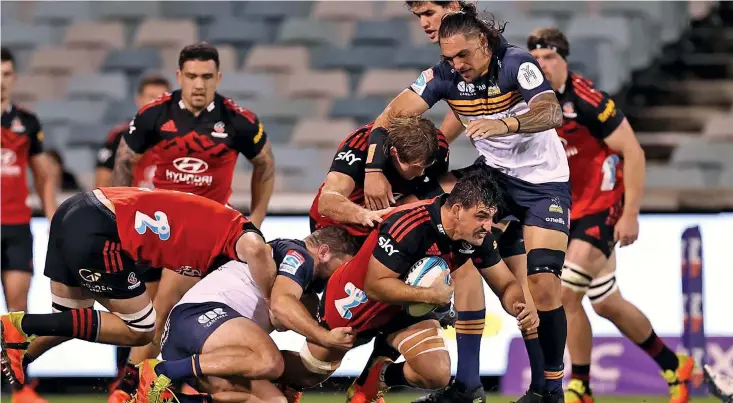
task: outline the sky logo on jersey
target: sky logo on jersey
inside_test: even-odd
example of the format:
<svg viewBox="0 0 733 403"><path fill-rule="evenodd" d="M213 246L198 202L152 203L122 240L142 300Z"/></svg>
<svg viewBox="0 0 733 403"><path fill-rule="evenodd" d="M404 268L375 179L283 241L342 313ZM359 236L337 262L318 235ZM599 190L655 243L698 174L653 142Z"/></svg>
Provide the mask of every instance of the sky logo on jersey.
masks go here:
<svg viewBox="0 0 733 403"><path fill-rule="evenodd" d="M293 275L295 275L299 268L305 262L305 258L300 252L293 250L289 250L286 254L281 263L279 267L279 271L282 272Z"/></svg>
<svg viewBox="0 0 733 403"><path fill-rule="evenodd" d="M339 152L336 157L337 162L338 161L346 161L349 166L350 166L354 163L361 160L361 158L356 157L356 155L350 150L343 152Z"/></svg>
<svg viewBox="0 0 733 403"><path fill-rule="evenodd" d="M419 95L422 95L428 84L434 77L434 73L431 67L430 69L424 70L411 86L412 90Z"/></svg>
<svg viewBox="0 0 733 403"><path fill-rule="evenodd" d="M380 246L388 255L388 256L392 256L395 253L400 252L391 244L391 240L388 239L384 237L379 237L378 241Z"/></svg>
<svg viewBox="0 0 733 403"><path fill-rule="evenodd" d="M160 239L164 241L169 239L171 229L165 212L157 211L154 213L155 219L139 211L136 211L134 225L137 232L141 235L145 234L149 228L154 233L158 235Z"/></svg>

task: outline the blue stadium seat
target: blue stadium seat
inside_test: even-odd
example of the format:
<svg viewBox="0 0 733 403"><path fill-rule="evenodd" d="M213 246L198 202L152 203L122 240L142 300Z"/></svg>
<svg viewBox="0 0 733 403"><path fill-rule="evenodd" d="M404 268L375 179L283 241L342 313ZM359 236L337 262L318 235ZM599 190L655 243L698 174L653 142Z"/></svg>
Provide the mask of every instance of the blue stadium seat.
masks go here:
<svg viewBox="0 0 733 403"><path fill-rule="evenodd" d="M309 16L313 5L311 1L264 1L255 1L245 4L240 15L241 17L257 19L276 20L282 20L288 18L304 18Z"/></svg>
<svg viewBox="0 0 733 403"><path fill-rule="evenodd" d="M67 144L68 147L86 147L97 148L102 146L106 140L107 134L111 128L110 125L102 124L71 124Z"/></svg>
<svg viewBox="0 0 733 403"><path fill-rule="evenodd" d="M334 118L351 118L355 120L361 125L374 120L382 112L389 102L386 98L347 98L345 99L336 99L328 115Z"/></svg>
<svg viewBox="0 0 733 403"><path fill-rule="evenodd" d="M243 47L258 44L270 43L273 36L270 26L265 21L250 20L231 18L215 19L209 28L208 36L204 39L213 44L230 44L236 47Z"/></svg>
<svg viewBox="0 0 733 403"><path fill-rule="evenodd" d="M30 49L42 45L54 43L62 38L54 38L53 31L50 27L43 25L34 25L15 22L3 23L0 29L2 40L2 45L11 48L12 50L21 49Z"/></svg>
<svg viewBox="0 0 733 403"><path fill-rule="evenodd" d="M315 116L317 111L315 103L310 100L300 100L278 99L271 99L249 100L237 101L238 104L254 112L258 117L264 121L290 124L294 124L299 119Z"/></svg>
<svg viewBox="0 0 733 403"><path fill-rule="evenodd" d="M201 2L191 1L164 1L162 4L162 16L168 18L177 19L182 18L182 19L209 20L217 18L225 18L234 15L234 2L228 1L205 1Z"/></svg>
<svg viewBox="0 0 733 403"><path fill-rule="evenodd" d="M410 37L406 21L400 20L393 20L389 21L358 21L356 27L355 33L352 39L352 45L358 45L395 46L409 43Z"/></svg>
<svg viewBox="0 0 733 403"><path fill-rule="evenodd" d="M96 159L96 150L86 147L77 147L73 148L65 148L59 151L64 161L66 168L71 172L77 174L85 174L94 170Z"/></svg>
<svg viewBox="0 0 733 403"><path fill-rule="evenodd" d="M292 45L317 46L330 44L334 45L338 43L338 31L336 27L333 23L322 21L316 21L305 19L290 19L283 22L278 33L278 43Z"/></svg>
<svg viewBox="0 0 733 403"><path fill-rule="evenodd" d="M33 108L42 122L47 125L58 124L68 124L72 123L83 124L92 124L101 122L104 116L108 106L107 102L95 101L79 101L57 100L43 100L37 102Z"/></svg>
<svg viewBox="0 0 733 403"><path fill-rule="evenodd" d="M440 50L434 45L426 45L428 46L414 47L401 47L394 50L394 68L414 68L424 70L440 61Z"/></svg>
<svg viewBox="0 0 733 403"><path fill-rule="evenodd" d="M127 99L129 86L125 75L121 73L102 73L98 74L79 75L72 77L67 87L67 95L70 100L108 100L112 99L119 100Z"/></svg>
<svg viewBox="0 0 733 403"><path fill-rule="evenodd" d="M139 74L149 69L160 69L162 63L161 58L157 50L153 49L125 49L121 50L113 50L108 53L102 66L102 70L108 72L121 71L129 75L134 75Z"/></svg>
<svg viewBox="0 0 733 403"><path fill-rule="evenodd" d="M136 115L137 107L132 99L125 99L127 100L111 101L103 117L103 123L109 125L115 125L124 122L129 122Z"/></svg>
<svg viewBox="0 0 733 403"><path fill-rule="evenodd" d="M161 12L161 4L164 2L156 1L139 2L117 1L93 1L91 5L92 14L95 19L112 20L128 20L137 21L149 18L155 18L160 16Z"/></svg>
<svg viewBox="0 0 733 403"><path fill-rule="evenodd" d="M280 123L276 121L264 121L263 119L262 123L265 131L270 141L278 146L281 144L287 144L292 136L294 124L290 123Z"/></svg>
<svg viewBox="0 0 733 403"><path fill-rule="evenodd" d="M51 1L40 3L33 11L33 22L44 24L42 23L60 24L67 23L71 21L86 21L91 19L91 2L87 1Z"/></svg>
<svg viewBox="0 0 733 403"><path fill-rule="evenodd" d="M239 72L224 74L220 83L219 87L222 94L231 98L236 99L262 98L267 97L276 97L276 92L275 81L271 76L264 74L243 73Z"/></svg>
<svg viewBox="0 0 733 403"><path fill-rule="evenodd" d="M393 59L394 55L394 49L390 47L380 47L364 46L362 47L324 47L312 50L310 57L311 66L316 69L345 69L351 71L362 71L369 68L390 68L394 67Z"/></svg>

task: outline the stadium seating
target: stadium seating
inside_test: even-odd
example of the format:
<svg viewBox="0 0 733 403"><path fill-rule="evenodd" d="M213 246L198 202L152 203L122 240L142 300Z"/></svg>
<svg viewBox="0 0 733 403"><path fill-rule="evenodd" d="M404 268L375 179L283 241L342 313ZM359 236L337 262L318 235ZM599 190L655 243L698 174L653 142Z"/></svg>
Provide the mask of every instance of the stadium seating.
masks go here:
<svg viewBox="0 0 733 403"><path fill-rule="evenodd" d="M56 2L2 2L2 43L16 53L19 73L15 93L16 102L33 107L44 123L48 143L62 148L74 171L86 176L93 165L93 149L101 143L112 125L129 120L136 111L133 100L140 77L150 72L162 73L174 82L180 48L201 39L218 46L223 79L218 90L259 115L273 144L278 167L278 190L314 192L323 177L336 146L353 129L376 118L391 98L410 85L420 72L439 61L439 49L428 41L417 21L402 1L378 2L356 1L217 2L157 1L135 2L54 1ZM512 43L525 47L528 32L544 25L561 27L571 41L570 68L592 79L602 89L612 94L623 94L635 73L664 57L662 46L685 38L690 16L685 2L510 2L478 1L478 10L508 23L504 35ZM722 79L706 80L711 71L699 69L688 73L694 80L671 80L663 85L666 100L674 99L685 104L646 105L638 128L644 146L664 144L669 164L650 163L647 178L648 189L733 187L733 83ZM462 167L474 159L477 151L462 136L451 149L451 167ZM450 109L441 101L425 115L439 124ZM687 55L685 60L712 60L708 55ZM680 137L696 139L674 147ZM655 134L645 132L671 130L681 133ZM250 170L249 164L240 160L238 169ZM717 63L724 72L728 62L721 58ZM238 189L250 189L248 183L234 185ZM632 121L639 115L630 110L627 114Z"/></svg>

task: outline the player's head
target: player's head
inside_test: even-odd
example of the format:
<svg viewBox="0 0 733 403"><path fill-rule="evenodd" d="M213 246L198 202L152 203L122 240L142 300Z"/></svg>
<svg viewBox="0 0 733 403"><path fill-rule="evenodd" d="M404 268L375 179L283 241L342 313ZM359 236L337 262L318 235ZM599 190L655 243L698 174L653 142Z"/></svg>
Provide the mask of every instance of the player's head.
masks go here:
<svg viewBox="0 0 733 403"><path fill-rule="evenodd" d="M150 75L143 78L138 85L136 99L135 99L138 109L156 99L166 92L170 91L170 83L165 77L158 75Z"/></svg>
<svg viewBox="0 0 733 403"><path fill-rule="evenodd" d="M15 72L15 63L14 58L10 50L5 47L1 47L1 53L2 79L0 83L1 85L1 95L3 103L10 102L11 97L16 75Z"/></svg>
<svg viewBox="0 0 733 403"><path fill-rule="evenodd" d="M487 21L480 19L477 13L455 12L446 14L442 19L439 30L439 40L442 59L449 62L465 81L472 82L479 78L488 68L493 53L500 43L504 25L493 20Z"/></svg>
<svg viewBox="0 0 733 403"><path fill-rule="evenodd" d="M388 122L388 134L387 143L393 164L402 177L409 180L424 174L425 169L433 163L438 152L438 144L437 129L431 121L419 116L390 116Z"/></svg>
<svg viewBox="0 0 733 403"><path fill-rule="evenodd" d="M460 11L468 13L477 13L475 4L465 1L405 1L406 5L411 12L419 18L421 27L432 43L438 43L438 31L442 17L449 12L456 12Z"/></svg>
<svg viewBox="0 0 733 403"><path fill-rule="evenodd" d="M531 54L536 58L544 73L554 89L558 89L564 84L567 77L568 66L567 59L569 52L569 43L565 35L558 28L536 28L529 36L527 42L527 46Z"/></svg>
<svg viewBox="0 0 733 403"><path fill-rule="evenodd" d="M480 245L487 233L491 231L491 225L502 198L502 193L497 183L487 171L479 170L469 172L458 180L451 192L446 198L443 208L446 214L442 215L444 219L443 226L452 229L452 240L464 240L475 245Z"/></svg>
<svg viewBox="0 0 733 403"><path fill-rule="evenodd" d="M325 277L329 276L342 264L350 260L358 251L359 245L355 238L348 233L344 228L337 226L330 226L317 230L305 238L306 245L313 256L317 268L318 274Z"/></svg>
<svg viewBox="0 0 733 403"><path fill-rule="evenodd" d="M177 79L180 86L183 100L190 107L197 111L207 107L214 99L216 90L221 78L221 73L219 70L219 55L217 49L213 46L204 42L200 42L195 44L189 45L183 48L179 56L179 69L177 73Z"/></svg>

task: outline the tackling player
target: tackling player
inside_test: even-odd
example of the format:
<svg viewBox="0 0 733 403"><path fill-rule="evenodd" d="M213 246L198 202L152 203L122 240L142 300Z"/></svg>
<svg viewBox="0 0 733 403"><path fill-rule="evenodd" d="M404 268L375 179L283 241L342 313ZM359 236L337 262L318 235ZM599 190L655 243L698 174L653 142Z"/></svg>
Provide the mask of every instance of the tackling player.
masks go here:
<svg viewBox="0 0 733 403"><path fill-rule="evenodd" d="M129 130L130 122L126 121L114 127L109 133L106 141L102 148L98 150L95 174L95 188L111 186L115 158L122 136ZM138 110L147 104L154 101L170 90L170 84L166 78L158 75L151 75L143 78L139 83L135 100ZM152 163L152 153L146 152L137 163L134 170L132 184L138 187L151 188L155 167Z"/></svg>
<svg viewBox="0 0 733 403"><path fill-rule="evenodd" d="M213 272L190 290L173 309L166 323L162 343L163 362L149 360L144 363L136 399L140 403L173 396L180 403L192 402L247 401L253 395L263 400L281 395L277 388L269 382L280 377L284 366L282 355L269 335L275 326L281 330L294 330L315 343L330 348L350 349L354 338L347 329L335 329L330 332L319 326L301 300L322 292L328 278L342 263L351 259L358 249L357 242L342 228L334 226L316 231L303 240L278 239L269 243L278 272L272 291L269 307L260 290L252 280L246 263L230 262ZM181 381L191 382L207 394L191 396L167 390L168 386L177 384Z"/></svg>
<svg viewBox="0 0 733 403"><path fill-rule="evenodd" d="M33 174L35 187L43 206L46 217L50 220L56 208L57 167L43 151L44 134L39 121L34 114L12 103L12 93L16 77L14 57L8 48L2 47L1 52L2 79L1 86L2 127L0 180L2 197L0 214L1 218L1 262L0 266L3 290L8 311L26 311L28 294L33 273L33 237L30 226L31 210L25 203L29 193L26 177L28 167ZM15 403L42 401L29 385L23 389L14 391L12 398Z"/></svg>
<svg viewBox="0 0 733 403"><path fill-rule="evenodd" d="M413 85L394 99L375 123L370 139L378 151L384 135L385 117L391 114L422 114L441 99L446 100L455 114L466 127L466 132L482 156L474 166L494 175L506 194L506 208L499 217L516 216L522 224L527 256L527 268L529 288L540 315L539 337L544 359L544 379L534 379L530 389L521 402L540 401L545 394L548 402L562 401L563 356L567 327L561 300L560 274L564 260L569 222L570 195L567 159L554 127L560 127L562 116L557 99L533 57L526 51L507 43L502 36L500 26L480 20L475 14L458 12L445 15L438 31L443 61L422 73ZM481 388L478 373L478 353L480 342L479 338L465 342L458 341L460 357L465 357L470 370L459 371L456 382L465 392ZM372 165L368 165L365 181L365 194L379 206L388 201L389 190L380 169L384 164L384 155L375 154ZM471 307L461 307L456 300L457 311L469 311ZM459 357L459 369L463 366Z"/></svg>
<svg viewBox="0 0 733 403"><path fill-rule="evenodd" d="M453 289L442 277L429 287L415 287L405 284L404 277L411 267L424 256L440 256L448 263L457 292L465 285L466 273L475 269L467 263L471 259L500 298L507 312L518 316L523 326L530 326L536 319L525 309L521 288L515 278L501 261L494 238L489 232L498 201L498 192L491 178L479 172L462 177L451 194L401 206L388 215L369 236L355 257L337 270L329 280L322 302L321 313L322 324L328 328L349 327L357 334L357 345L367 342L378 333L386 334L388 343L405 357L405 362L397 364L386 358L380 358L373 364L361 391L368 402L377 399L390 387L401 385L431 389L436 389L447 385L450 379L450 362L437 321L408 316L402 309L402 304L425 303L439 306L450 302ZM301 351L302 364L309 372L327 377L336 370L345 352L321 347L308 342ZM483 333L482 325L472 331ZM299 375L310 381L312 377Z"/></svg>
<svg viewBox="0 0 733 403"><path fill-rule="evenodd" d="M568 344L572 365L572 379L568 385L566 403L593 403L590 385L590 370L592 339L591 326L581 302L587 294L595 311L615 324L621 332L653 358L662 370L662 375L669 385L671 403L686 403L689 399L688 383L694 366L694 359L685 355L676 356L655 333L649 320L640 310L621 295L615 276L616 263L613 251L617 241L623 247L631 244L637 239L639 227L638 220L644 185L645 165L644 153L624 115L609 95L595 88L591 81L569 70L566 58L569 54L569 43L564 34L556 28L538 28L528 37L528 47L554 89L561 104L564 122L558 132L564 143L569 164L573 204L569 242L562 278L563 291L562 296L568 319Z"/></svg>
<svg viewBox="0 0 733 403"><path fill-rule="evenodd" d="M263 221L274 186L274 160L271 148L262 124L255 114L215 92L221 78L218 50L205 42L184 47L180 53L177 77L181 89L168 93L141 108L120 141L116 156L112 180L114 186L130 186L134 167L143 156L151 154L154 166L153 187L193 193L226 205L231 195L231 186L238 154L242 154L253 164L250 219L258 228ZM156 357L159 352L156 345L133 349L119 387L118 397L111 396L108 403L122 403L135 390L138 377L135 366L144 359ZM156 301L156 310L167 313L176 301Z"/></svg>
<svg viewBox="0 0 733 403"><path fill-rule="evenodd" d="M72 196L60 206L51 223L45 273L51 280L53 314L28 314L20 311L1 316L3 374L10 378L11 383L22 385L25 381L25 366L49 349L71 338L116 345L145 345L154 339L156 312L147 293L145 284L139 280L138 266L175 268L176 272L167 269L161 282L160 297L168 290L176 301L213 266L218 258L247 261L252 268L252 276L262 290L270 290L275 277L275 269L269 249L257 227L235 210L200 196L180 192L134 188L104 188ZM92 310L95 300L110 312Z"/></svg>

